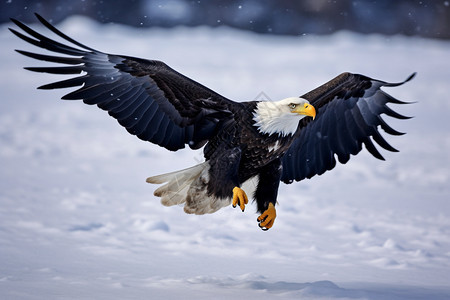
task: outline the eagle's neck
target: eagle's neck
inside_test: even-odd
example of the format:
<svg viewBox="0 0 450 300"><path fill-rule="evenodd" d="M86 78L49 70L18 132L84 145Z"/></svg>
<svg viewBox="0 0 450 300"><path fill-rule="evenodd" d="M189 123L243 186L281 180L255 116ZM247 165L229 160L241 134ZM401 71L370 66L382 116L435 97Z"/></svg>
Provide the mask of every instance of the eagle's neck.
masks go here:
<svg viewBox="0 0 450 300"><path fill-rule="evenodd" d="M286 99L278 102L270 102L266 101L257 103L256 108L253 114L253 119L255 122L254 126L257 128L260 133L271 135L273 134L277 134L284 137L289 135L293 135L297 130L299 122L304 116L299 115L291 113L288 108L285 104Z"/></svg>

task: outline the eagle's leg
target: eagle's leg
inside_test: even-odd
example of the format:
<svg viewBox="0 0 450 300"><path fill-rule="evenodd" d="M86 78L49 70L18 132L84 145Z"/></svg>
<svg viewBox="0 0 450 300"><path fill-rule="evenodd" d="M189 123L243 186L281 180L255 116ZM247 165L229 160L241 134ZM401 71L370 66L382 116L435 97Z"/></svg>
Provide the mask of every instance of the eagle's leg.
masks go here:
<svg viewBox="0 0 450 300"><path fill-rule="evenodd" d="M266 230L270 229L273 225L276 217L276 211L275 207L273 203L269 203L267 210L264 211L257 219L257 220L259 224L258 225L261 229L266 231Z"/></svg>
<svg viewBox="0 0 450 300"><path fill-rule="evenodd" d="M259 178L257 188L254 195L258 208L258 210L261 214L257 219L259 227L263 230L267 230L273 227L276 216L276 211L275 207L282 169L280 159L276 159L269 164L260 169Z"/></svg>
<svg viewBox="0 0 450 300"><path fill-rule="evenodd" d="M248 204L248 198L244 190L238 187L234 187L233 190L233 196L232 205L234 209L238 204L242 211L243 213L245 209L245 205Z"/></svg>

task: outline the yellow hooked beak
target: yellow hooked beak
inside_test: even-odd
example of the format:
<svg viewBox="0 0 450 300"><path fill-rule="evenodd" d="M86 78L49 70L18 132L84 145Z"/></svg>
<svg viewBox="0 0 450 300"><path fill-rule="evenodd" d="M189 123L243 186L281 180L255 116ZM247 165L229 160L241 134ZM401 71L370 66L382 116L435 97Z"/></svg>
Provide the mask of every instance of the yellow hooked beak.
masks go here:
<svg viewBox="0 0 450 300"><path fill-rule="evenodd" d="M299 105L293 110L292 111L293 113L297 113L297 114L309 116L315 119L316 113L316 111L313 105L306 103L303 105Z"/></svg>

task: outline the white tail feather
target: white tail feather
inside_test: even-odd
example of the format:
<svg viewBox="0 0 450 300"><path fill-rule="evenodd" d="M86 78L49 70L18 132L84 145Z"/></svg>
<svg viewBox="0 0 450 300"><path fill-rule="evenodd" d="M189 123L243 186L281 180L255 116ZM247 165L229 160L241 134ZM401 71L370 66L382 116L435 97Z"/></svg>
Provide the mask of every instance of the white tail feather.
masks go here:
<svg viewBox="0 0 450 300"><path fill-rule="evenodd" d="M181 178L180 176L184 176L195 175L193 174L199 175L201 171L205 168L206 163L202 163L192 167L185 169L163 174L150 177L145 180L149 183L156 184L161 184L167 182L168 182L174 178L180 177L178 178L182 179Z"/></svg>
<svg viewBox="0 0 450 300"><path fill-rule="evenodd" d="M166 183L154 191L154 195L161 198L161 203L166 206L171 206L185 203L184 210L187 213L201 214L212 213L225 206L230 204L231 199L222 199L209 195L207 191L207 186L209 179L209 164L205 161L204 163L182 170L147 178L147 183L158 184Z"/></svg>
<svg viewBox="0 0 450 300"><path fill-rule="evenodd" d="M199 176L206 167L205 163L200 164L186 169L173 172L154 176L147 178L146 182L154 184L158 184L167 183L155 190L154 195L162 198L161 203L166 206L178 205L186 201L186 197L188 193L190 186L195 179Z"/></svg>
<svg viewBox="0 0 450 300"><path fill-rule="evenodd" d="M158 184L166 183L154 191L154 195L161 198L161 203L166 206L170 206L184 204L184 212L192 214L199 214L212 213L231 203L231 198L218 198L208 194L209 172L209 165L207 161L198 165L186 169L147 178L147 183ZM251 197L258 183L258 175L243 183L242 187Z"/></svg>

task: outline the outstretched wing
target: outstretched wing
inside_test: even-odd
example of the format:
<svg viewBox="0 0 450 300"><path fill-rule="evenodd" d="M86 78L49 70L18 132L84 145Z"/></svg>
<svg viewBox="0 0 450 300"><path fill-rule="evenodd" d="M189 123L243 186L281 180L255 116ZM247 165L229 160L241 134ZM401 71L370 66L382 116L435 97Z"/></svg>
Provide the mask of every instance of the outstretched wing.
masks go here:
<svg viewBox="0 0 450 300"><path fill-rule="evenodd" d="M403 104L405 103L394 98L379 88L397 86L413 79L415 72L402 83L388 83L357 74L344 73L301 97L308 100L316 109L317 115L314 121L307 117L299 123L300 133L283 157L283 172L281 180L286 183L290 183L294 180L298 181L318 175L334 168L336 164L336 157L340 163L345 164L350 158L350 154L355 155L361 151L363 144L372 155L379 159L384 160L372 141L374 141L387 151L398 151L387 143L378 130L378 126L391 135L399 135L404 134L392 129L381 117L381 113L399 119L405 119L409 118L397 113L388 107L387 103Z"/></svg>
<svg viewBox="0 0 450 300"><path fill-rule="evenodd" d="M104 53L83 45L61 32L40 16L36 14L39 21L51 31L74 46L55 41L35 31L17 20L11 20L27 34L10 29L18 37L33 45L66 56L53 56L17 50L20 54L39 60L62 64L66 66L25 68L31 71L58 74L85 74L73 78L41 86L40 89L52 89L76 87L81 88L66 95L61 99L82 100L87 104L96 104L99 108L104 109L132 134L143 140L152 142L173 151L184 148L186 144L196 149L204 145L214 133L217 125L231 116L230 109L235 103L170 68L162 62Z"/></svg>

